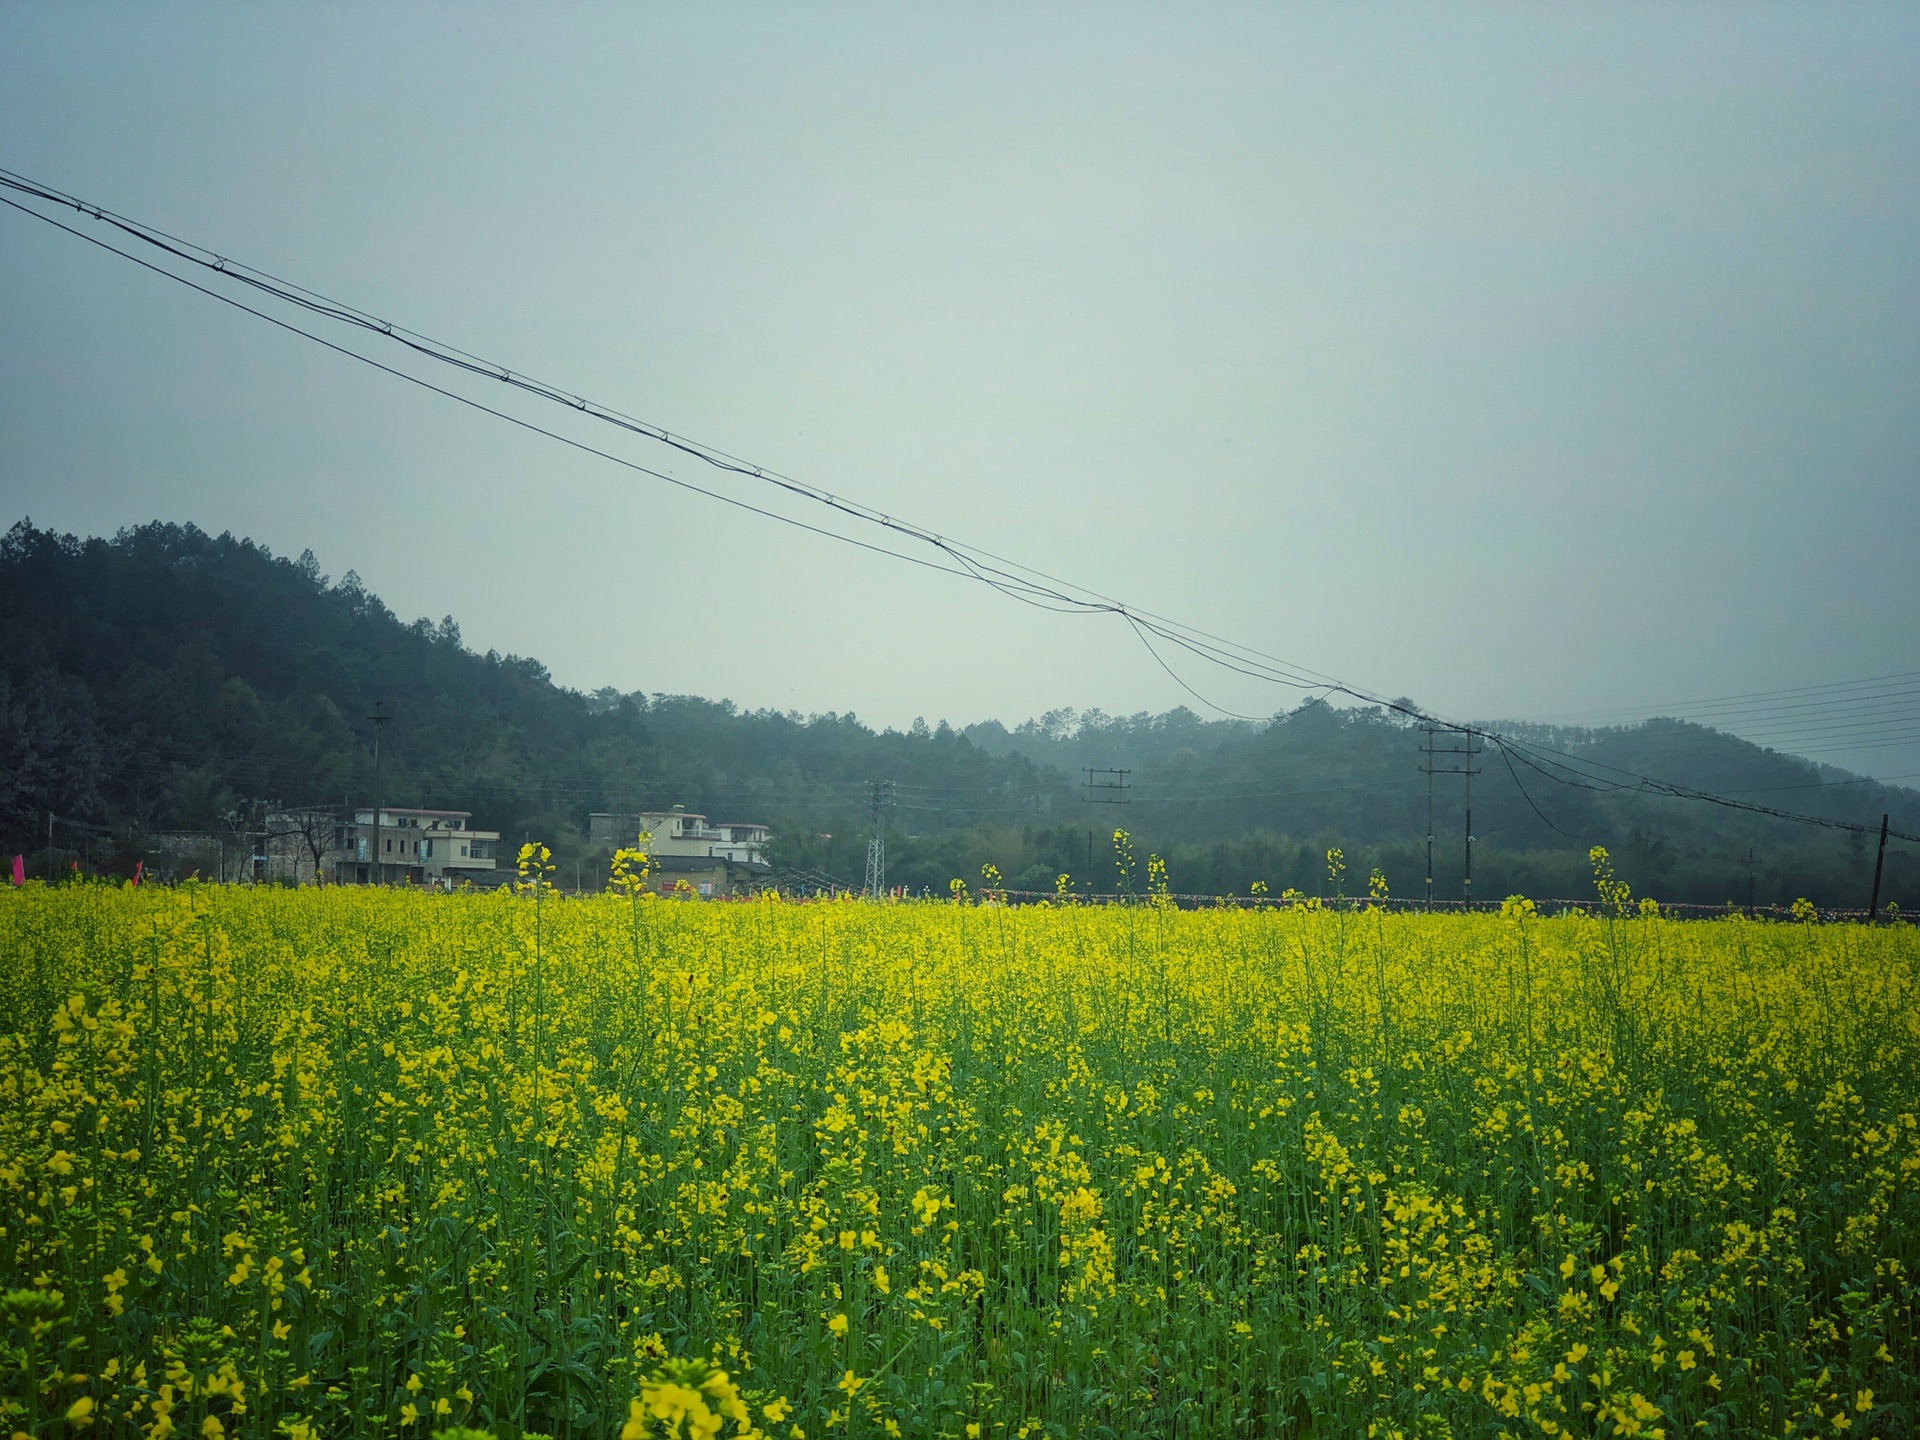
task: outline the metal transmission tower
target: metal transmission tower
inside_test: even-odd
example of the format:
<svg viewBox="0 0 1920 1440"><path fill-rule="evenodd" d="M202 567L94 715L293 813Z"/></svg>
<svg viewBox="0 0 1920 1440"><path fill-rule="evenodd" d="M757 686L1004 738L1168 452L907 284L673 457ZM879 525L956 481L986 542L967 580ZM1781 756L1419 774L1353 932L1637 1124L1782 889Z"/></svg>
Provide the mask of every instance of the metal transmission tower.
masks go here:
<svg viewBox="0 0 1920 1440"><path fill-rule="evenodd" d="M1082 795L1083 804L1128 804L1129 769L1117 769L1085 768ZM1088 829L1088 854L1086 880L1088 897L1093 895L1093 868L1094 830Z"/></svg>
<svg viewBox="0 0 1920 1440"><path fill-rule="evenodd" d="M1427 868L1427 907L1431 911L1433 896L1433 776L1437 774L1461 774L1465 780L1465 845L1463 891L1463 908L1470 910L1471 899L1473 831L1472 824L1472 777L1480 772L1474 762L1481 752L1476 735L1471 732L1454 731L1428 721L1420 727L1426 736L1420 751L1423 757L1422 770L1428 777ZM1437 747L1434 742L1435 736L1441 729L1464 740L1463 746ZM1436 764L1436 757L1459 757L1460 763Z"/></svg>
<svg viewBox="0 0 1920 1440"><path fill-rule="evenodd" d="M876 781L869 784L869 806L874 828L873 838L869 841L864 889L870 898L879 899L885 892L885 857L884 840L885 816L895 803L893 781Z"/></svg>

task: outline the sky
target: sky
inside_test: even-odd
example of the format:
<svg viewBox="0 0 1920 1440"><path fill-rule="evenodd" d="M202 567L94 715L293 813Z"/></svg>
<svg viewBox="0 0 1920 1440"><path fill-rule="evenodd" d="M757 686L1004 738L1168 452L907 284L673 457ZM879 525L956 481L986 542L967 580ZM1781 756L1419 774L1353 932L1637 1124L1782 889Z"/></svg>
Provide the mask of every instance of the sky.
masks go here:
<svg viewBox="0 0 1920 1440"><path fill-rule="evenodd" d="M0 4L0 165L733 454L1311 669L1457 718L1620 719L1705 698L1805 690L1702 712L1822 759L1888 778L1920 767L1920 8L1886 7L515 7L49 6ZM1304 696L1144 644L1121 620L1041 612L959 579L782 525L523 431L272 328L12 211L0 210L0 516L87 535L159 518L237 534L360 577L403 618L455 616L469 646L538 656L564 685L685 693L905 727L916 717L1014 722L1056 707L1273 714ZM642 440L414 361L364 335L363 351L641 464L833 527L835 517Z"/></svg>

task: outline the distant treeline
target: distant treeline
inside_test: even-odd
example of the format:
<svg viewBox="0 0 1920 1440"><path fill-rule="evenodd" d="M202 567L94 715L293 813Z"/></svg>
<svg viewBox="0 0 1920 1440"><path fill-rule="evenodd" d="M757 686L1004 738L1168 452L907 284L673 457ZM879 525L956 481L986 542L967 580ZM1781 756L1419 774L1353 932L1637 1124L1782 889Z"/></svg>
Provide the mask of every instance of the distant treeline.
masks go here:
<svg viewBox="0 0 1920 1440"><path fill-rule="evenodd" d="M89 859L128 869L154 831L240 829L264 805L418 804L472 810L481 825L552 844L565 880L594 875L602 859L584 843L588 814L683 805L716 818L773 823L776 863L859 881L865 863L868 782L890 780L889 881L938 891L992 862L1010 886L1049 890L1060 872L1087 883L1090 830L1096 888L1112 889L1111 831L1119 824L1167 861L1175 890L1244 894L1252 882L1322 894L1327 847L1341 845L1360 890L1376 865L1399 896L1424 890L1427 783L1418 766L1419 733L1386 711L1307 703L1262 723L1204 720L1187 710L1126 718L1060 710L1011 730L997 723L875 731L850 714L801 716L682 696L563 690L535 659L468 650L452 617L401 622L351 573L331 582L310 553L290 561L248 541L160 522L85 541L18 523L0 540L0 595L10 632L0 665L0 840L9 852L44 848L47 812L101 827ZM1637 892L1685 901L1864 905L1873 855L1867 840L1710 805L1560 784L1531 769L1509 770L1496 752L1481 756L1474 790L1475 896L1585 894L1588 846L1604 844ZM1920 797L1675 720L1588 732L1503 726L1585 760L1818 815L1920 830ZM1436 895L1458 897L1464 816L1458 778L1436 784ZM1883 897L1920 905L1920 860L1899 845L1889 853ZM1127 768L1126 806L1082 803L1086 766ZM375 708L388 715L377 777L372 752Z"/></svg>
<svg viewBox="0 0 1920 1440"><path fill-rule="evenodd" d="M1248 896L1256 880L1275 898L1290 888L1310 897L1365 896L1374 869L1384 874L1390 896L1411 901L1426 897L1425 847L1420 840L1359 846L1332 833L1312 840L1255 834L1197 842L1171 841L1160 846L1173 892L1203 896ZM1654 837L1632 835L1608 856L1615 871L1633 886L1634 894L1687 904L1785 905L1802 895L1825 907L1862 908L1866 903L1872 856L1849 847L1815 844L1738 854L1725 850L1683 855ZM889 842L889 885L942 895L955 877L980 890L982 865L992 863L1009 889L1048 892L1065 873L1073 887L1111 894L1121 885L1110 831L1037 826L981 826L905 841L896 835ZM1586 852L1569 849L1516 850L1482 839L1475 847L1472 899L1493 902L1514 894L1591 903L1595 898L1593 869ZM1463 898L1463 846L1458 840L1435 847L1433 898L1454 902ZM1885 882L1882 898L1912 908L1901 896L1919 891L1911 858L1889 854L1888 876L1898 875L1906 890ZM1347 872L1343 886L1330 880L1326 851L1339 846ZM860 878L851 844L840 859L844 874ZM1144 836L1134 837L1142 877L1148 852Z"/></svg>

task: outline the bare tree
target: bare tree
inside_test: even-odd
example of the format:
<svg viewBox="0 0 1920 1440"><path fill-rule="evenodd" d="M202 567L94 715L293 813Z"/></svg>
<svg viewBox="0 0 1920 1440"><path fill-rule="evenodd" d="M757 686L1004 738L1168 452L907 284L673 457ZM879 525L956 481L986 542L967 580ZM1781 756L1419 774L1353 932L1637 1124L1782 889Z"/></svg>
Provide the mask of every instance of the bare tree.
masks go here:
<svg viewBox="0 0 1920 1440"><path fill-rule="evenodd" d="M304 859L314 877L321 877L324 857L334 849L339 818L331 807L308 806L290 809L276 809L268 813L266 824L266 839L270 854L278 853L282 847L294 851L295 879L301 878Z"/></svg>

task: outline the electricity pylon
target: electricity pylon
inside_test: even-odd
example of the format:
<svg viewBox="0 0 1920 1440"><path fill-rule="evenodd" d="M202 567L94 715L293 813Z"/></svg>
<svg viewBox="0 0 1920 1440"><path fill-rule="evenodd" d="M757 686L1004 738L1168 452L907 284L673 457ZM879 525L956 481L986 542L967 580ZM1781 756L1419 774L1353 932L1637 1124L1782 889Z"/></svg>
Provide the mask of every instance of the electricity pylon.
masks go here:
<svg viewBox="0 0 1920 1440"><path fill-rule="evenodd" d="M870 781L870 812L873 822L874 833L868 847L865 883L865 891L870 898L879 899L885 892L885 853L884 840L885 814L894 805L894 786L892 781Z"/></svg>

